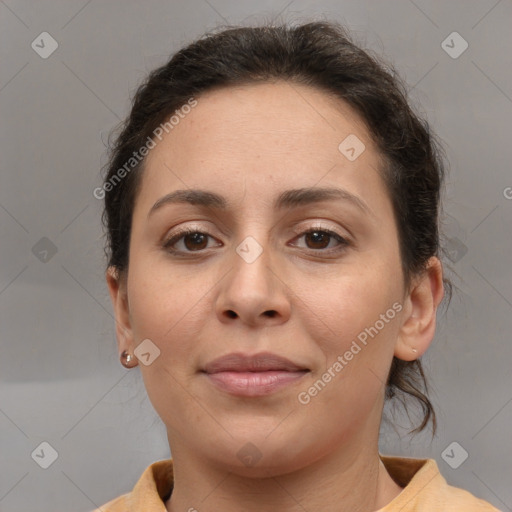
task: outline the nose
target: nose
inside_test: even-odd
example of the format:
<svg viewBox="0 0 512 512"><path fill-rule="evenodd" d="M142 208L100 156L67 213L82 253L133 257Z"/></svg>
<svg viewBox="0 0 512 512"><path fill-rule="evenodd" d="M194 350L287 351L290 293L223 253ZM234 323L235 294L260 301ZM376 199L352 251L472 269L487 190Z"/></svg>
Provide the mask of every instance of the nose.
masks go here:
<svg viewBox="0 0 512 512"><path fill-rule="evenodd" d="M289 297L291 292L276 264L272 263L268 249L254 247L254 240L244 247L250 251L244 253L243 242L238 248L240 252L234 251L229 261L230 270L221 281L221 287L216 300L216 312L219 319L222 323L238 322L251 327L277 325L285 322L289 319L291 308ZM252 251L264 249L253 261L254 253L246 258Z"/></svg>

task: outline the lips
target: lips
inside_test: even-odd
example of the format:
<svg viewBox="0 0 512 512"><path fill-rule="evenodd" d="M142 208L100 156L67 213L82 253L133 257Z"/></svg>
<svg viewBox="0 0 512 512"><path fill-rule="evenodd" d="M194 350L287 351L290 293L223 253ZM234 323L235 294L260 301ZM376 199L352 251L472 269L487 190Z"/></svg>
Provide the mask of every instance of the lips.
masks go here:
<svg viewBox="0 0 512 512"><path fill-rule="evenodd" d="M308 369L292 362L289 359L267 352L250 356L240 353L233 353L216 359L205 365L203 372L210 374L224 372L255 372L278 371L287 371L292 372L308 370Z"/></svg>
<svg viewBox="0 0 512 512"><path fill-rule="evenodd" d="M240 353L232 353L214 360L205 366L202 372L216 388L235 396L244 397L258 397L271 394L300 380L310 370L280 356L267 352L250 356Z"/></svg>

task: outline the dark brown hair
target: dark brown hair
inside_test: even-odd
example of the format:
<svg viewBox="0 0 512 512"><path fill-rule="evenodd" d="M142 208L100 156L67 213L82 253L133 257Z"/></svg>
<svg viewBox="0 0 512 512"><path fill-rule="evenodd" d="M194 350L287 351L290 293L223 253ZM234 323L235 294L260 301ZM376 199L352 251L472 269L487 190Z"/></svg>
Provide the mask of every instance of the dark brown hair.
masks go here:
<svg viewBox="0 0 512 512"><path fill-rule="evenodd" d="M191 99L214 89L265 81L284 80L317 88L348 103L363 119L382 156L381 173L392 201L399 237L400 250L405 285L409 286L413 277L423 272L430 257L439 255L440 247L438 226L441 188L445 173L440 148L426 121L414 113L408 102L406 88L392 66L353 43L346 30L337 23L321 21L294 26L290 25L250 27L230 27L213 31L175 53L166 64L152 71L136 92L131 111L112 147L104 184L105 207L103 217L108 239L106 250L108 262L121 276L127 270L133 209L143 170L143 159L119 180L113 180L134 154L150 140L154 140L154 130L171 115ZM417 399L424 413L421 424L410 432L418 432L424 429L431 419L435 435L436 419L433 407L427 396L427 385L421 361L404 361L394 357L390 370L386 390L386 399L397 397L405 404L404 398L408 395ZM451 295L451 282L444 276L444 283Z"/></svg>

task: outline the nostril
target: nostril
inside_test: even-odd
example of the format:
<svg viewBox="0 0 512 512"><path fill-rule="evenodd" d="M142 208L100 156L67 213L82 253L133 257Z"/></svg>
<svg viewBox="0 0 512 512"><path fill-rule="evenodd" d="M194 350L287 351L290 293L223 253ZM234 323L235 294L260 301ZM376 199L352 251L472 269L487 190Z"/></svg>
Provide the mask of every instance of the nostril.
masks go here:
<svg viewBox="0 0 512 512"><path fill-rule="evenodd" d="M226 313L228 317L232 318L236 318L237 316L237 315L234 311L230 310L229 309Z"/></svg>
<svg viewBox="0 0 512 512"><path fill-rule="evenodd" d="M270 310L265 312L265 315L271 318L275 317L276 313L276 311L274 310Z"/></svg>

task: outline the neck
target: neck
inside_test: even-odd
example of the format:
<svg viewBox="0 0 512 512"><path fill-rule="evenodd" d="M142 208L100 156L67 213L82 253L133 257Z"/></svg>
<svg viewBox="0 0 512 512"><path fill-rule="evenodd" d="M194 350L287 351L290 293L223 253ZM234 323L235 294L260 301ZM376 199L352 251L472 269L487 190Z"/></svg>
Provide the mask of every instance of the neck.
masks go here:
<svg viewBox="0 0 512 512"><path fill-rule="evenodd" d="M240 475L224 470L180 447L174 447L172 451L174 468L174 490L166 505L168 512L189 511L208 512L212 511L237 512L241 510L252 512L301 512L305 510L335 510L339 512L374 512L385 506L402 491L385 469L378 452L378 436L370 443L366 433L360 432L358 438L310 464L297 470L273 476L254 478ZM364 439L367 444L360 444Z"/></svg>

